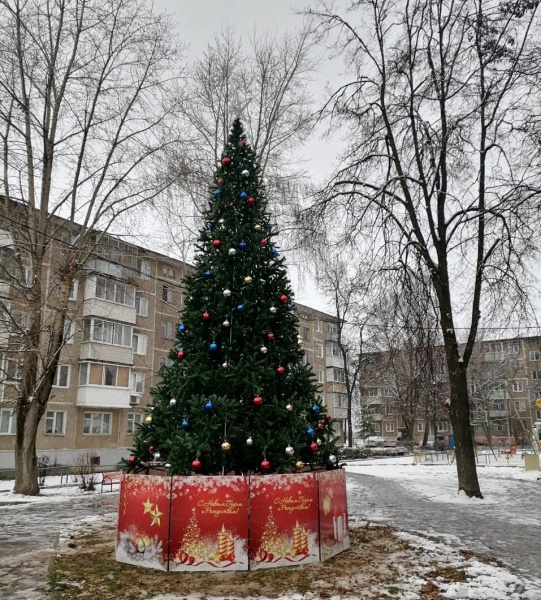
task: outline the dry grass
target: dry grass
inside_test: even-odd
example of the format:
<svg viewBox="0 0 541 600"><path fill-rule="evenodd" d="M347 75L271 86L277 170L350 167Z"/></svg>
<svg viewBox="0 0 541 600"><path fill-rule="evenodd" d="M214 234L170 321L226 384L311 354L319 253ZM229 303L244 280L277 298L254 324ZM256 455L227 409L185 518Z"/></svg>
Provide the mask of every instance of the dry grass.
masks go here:
<svg viewBox="0 0 541 600"><path fill-rule="evenodd" d="M311 593L311 597L328 598L334 594L370 600L387 599L399 595L408 576L413 573L422 551L397 538L392 527L366 525L350 530L351 549L324 563L277 569L263 569L252 572L188 573L166 573L119 563L114 560L114 546L115 532L112 523L77 536L69 544L65 544L50 568L48 597L54 600L65 600L91 598L95 600L124 599L134 600L169 593L182 597L192 594L204 599L210 596L233 597L238 598L260 596L271 598L290 593ZM429 576L422 576L426 582L420 591L419 600L437 600L441 597L435 581L462 581L465 572L433 564Z"/></svg>

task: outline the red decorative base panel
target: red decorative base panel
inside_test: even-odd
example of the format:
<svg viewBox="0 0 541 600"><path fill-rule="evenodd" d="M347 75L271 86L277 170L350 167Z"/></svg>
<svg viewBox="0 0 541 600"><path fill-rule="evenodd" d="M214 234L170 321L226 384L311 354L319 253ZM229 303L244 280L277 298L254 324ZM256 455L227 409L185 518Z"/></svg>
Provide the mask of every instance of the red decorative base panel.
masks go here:
<svg viewBox="0 0 541 600"><path fill-rule="evenodd" d="M116 561L157 569L175 571L230 571L279 567L318 562L325 560L349 548L347 505L345 473L342 469L309 473L245 477L241 476L214 477L210 476L171 477L150 475L124 475L121 485L116 553Z"/></svg>

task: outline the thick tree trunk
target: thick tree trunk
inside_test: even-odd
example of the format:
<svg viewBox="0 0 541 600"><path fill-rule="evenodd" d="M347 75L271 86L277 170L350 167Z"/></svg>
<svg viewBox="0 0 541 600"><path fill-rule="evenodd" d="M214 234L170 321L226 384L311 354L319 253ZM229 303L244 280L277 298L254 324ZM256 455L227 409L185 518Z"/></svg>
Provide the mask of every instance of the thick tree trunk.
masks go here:
<svg viewBox="0 0 541 600"><path fill-rule="evenodd" d="M460 368L449 369L450 391L451 395L450 414L455 441L455 450L458 479L458 489L464 491L467 496L482 498L477 474L470 420L470 412L466 371Z"/></svg>
<svg viewBox="0 0 541 600"><path fill-rule="evenodd" d="M36 449L36 441L37 429L39 422L39 407L37 402L33 401L26 401L24 408L18 409L17 422L17 426L18 432L15 447L15 483L14 492L27 495L39 495L38 477L38 471Z"/></svg>
<svg viewBox="0 0 541 600"><path fill-rule="evenodd" d="M353 448L353 437L352 414L352 406L351 395L348 399L347 418L347 427L348 431L347 440L348 447Z"/></svg>

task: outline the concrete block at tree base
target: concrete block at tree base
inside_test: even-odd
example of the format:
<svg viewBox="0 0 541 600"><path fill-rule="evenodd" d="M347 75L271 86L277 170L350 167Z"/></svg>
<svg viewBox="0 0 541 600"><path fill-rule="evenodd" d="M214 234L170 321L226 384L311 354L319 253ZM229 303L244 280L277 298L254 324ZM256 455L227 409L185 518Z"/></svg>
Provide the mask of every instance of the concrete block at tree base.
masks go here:
<svg viewBox="0 0 541 600"><path fill-rule="evenodd" d="M527 471L540 471L540 460L538 454L526 454L523 456L525 469Z"/></svg>

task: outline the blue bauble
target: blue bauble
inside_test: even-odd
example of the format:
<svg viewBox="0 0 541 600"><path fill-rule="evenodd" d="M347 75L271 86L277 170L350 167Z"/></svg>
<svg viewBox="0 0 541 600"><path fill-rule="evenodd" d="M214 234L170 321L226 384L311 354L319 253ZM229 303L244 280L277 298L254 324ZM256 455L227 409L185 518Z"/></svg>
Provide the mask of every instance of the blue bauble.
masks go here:
<svg viewBox="0 0 541 600"><path fill-rule="evenodd" d="M319 412L319 407L317 405L313 405L312 407L312 411L316 414L320 413Z"/></svg>
<svg viewBox="0 0 541 600"><path fill-rule="evenodd" d="M210 278L212 274L210 270L206 270L204 273L205 278Z"/></svg>
<svg viewBox="0 0 541 600"><path fill-rule="evenodd" d="M182 426L185 430L186 429L189 427L189 424L187 420L185 418L182 422Z"/></svg>
<svg viewBox="0 0 541 600"><path fill-rule="evenodd" d="M205 231L200 231L199 234L199 239L203 239L207 236L206 235Z"/></svg>
<svg viewBox="0 0 541 600"><path fill-rule="evenodd" d="M236 168L237 171L240 172L244 169L244 167L243 163L239 163Z"/></svg>
<svg viewBox="0 0 541 600"><path fill-rule="evenodd" d="M220 189L216 189L213 193L215 197L219 197L221 195L221 191Z"/></svg>
<svg viewBox="0 0 541 600"><path fill-rule="evenodd" d="M184 333L186 330L186 326L184 324L180 324L178 327L178 332L180 333Z"/></svg>
<svg viewBox="0 0 541 600"><path fill-rule="evenodd" d="M277 255L277 249L273 247L271 250L272 255L275 256Z"/></svg>
<svg viewBox="0 0 541 600"><path fill-rule="evenodd" d="M216 351L218 348L217 344L214 342L209 345L209 349L212 351Z"/></svg>
<svg viewBox="0 0 541 600"><path fill-rule="evenodd" d="M241 241L239 244L239 248L242 250L246 250L247 246L247 243L245 241Z"/></svg>
<svg viewBox="0 0 541 600"><path fill-rule="evenodd" d="M292 310L293 309L293 305L291 304L287 304L286 308L289 310Z"/></svg>
<svg viewBox="0 0 541 600"><path fill-rule="evenodd" d="M211 401L208 401L205 405L205 409L209 411L213 408L213 405Z"/></svg>
<svg viewBox="0 0 541 600"><path fill-rule="evenodd" d="M208 222L207 224L207 228L211 230L212 228L213 230L214 224L213 222L212 222Z"/></svg>
<svg viewBox="0 0 541 600"><path fill-rule="evenodd" d="M311 436L315 435L314 434L314 429L310 427L311 428L308 428L306 433Z"/></svg>
<svg viewBox="0 0 541 600"><path fill-rule="evenodd" d="M239 304L238 306L237 304L237 309L238 311L242 311L244 310L244 306L243 304Z"/></svg>
<svg viewBox="0 0 541 600"><path fill-rule="evenodd" d="M240 193L240 198L244 200L246 200L248 198L248 194L244 191Z"/></svg>

